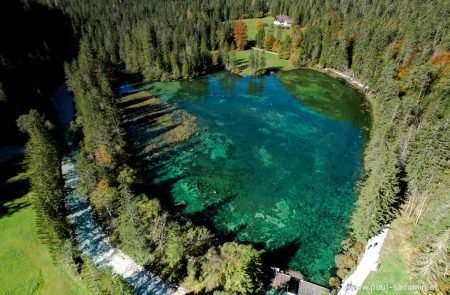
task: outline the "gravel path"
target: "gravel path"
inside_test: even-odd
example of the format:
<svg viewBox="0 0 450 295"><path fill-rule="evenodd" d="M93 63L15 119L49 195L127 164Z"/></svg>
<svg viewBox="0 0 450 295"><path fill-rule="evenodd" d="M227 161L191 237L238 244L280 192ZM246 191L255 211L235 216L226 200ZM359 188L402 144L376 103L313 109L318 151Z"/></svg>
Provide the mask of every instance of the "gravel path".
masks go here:
<svg viewBox="0 0 450 295"><path fill-rule="evenodd" d="M280 55L279 54L274 52L263 49L258 48L256 47L252 47L251 49L263 52L270 54L276 55Z"/></svg>
<svg viewBox="0 0 450 295"><path fill-rule="evenodd" d="M75 237L79 244L82 252L92 259L98 267L111 267L114 272L120 275L129 283L133 286L137 294L150 294L154 295L177 294L185 294L184 290L180 289L176 290L150 273L141 266L137 265L132 259L111 245L107 237L103 232L101 228L96 222L94 218L90 207L87 201L82 199L75 194L75 186L78 181L74 165L74 154L64 160L62 166L62 170L65 181L65 186L68 192L67 202L69 222L74 226L75 232Z"/></svg>
<svg viewBox="0 0 450 295"><path fill-rule="evenodd" d="M347 74L332 68L326 68L326 70L334 73L339 76L343 78L356 87L357 87L362 90L366 91L370 88L366 85L365 85L361 82L355 78Z"/></svg>
<svg viewBox="0 0 450 295"><path fill-rule="evenodd" d="M388 224L379 234L369 240L363 258L359 262L357 267L353 274L343 281L340 291L339 290L338 295L353 295L357 294L364 282L367 277L371 271L377 271L378 267L378 263L380 255L380 251L383 243L387 235L389 228Z"/></svg>
<svg viewBox="0 0 450 295"><path fill-rule="evenodd" d="M138 295L162 295L171 294L180 295L188 293L181 287L177 289L164 282L136 263L129 257L122 252L111 245L108 238L97 223L88 202L76 195L75 188L78 181L74 165L75 161L76 152L73 152L63 160L61 167L67 192L67 198L68 220L73 226L76 239L83 254L87 255L95 263L97 267L111 267L114 273L121 275L126 281L132 285ZM73 119L73 95L67 91L65 85L60 85L52 99L59 116L60 123L64 129L64 137L70 147L71 145L68 134L68 130L70 123Z"/></svg>

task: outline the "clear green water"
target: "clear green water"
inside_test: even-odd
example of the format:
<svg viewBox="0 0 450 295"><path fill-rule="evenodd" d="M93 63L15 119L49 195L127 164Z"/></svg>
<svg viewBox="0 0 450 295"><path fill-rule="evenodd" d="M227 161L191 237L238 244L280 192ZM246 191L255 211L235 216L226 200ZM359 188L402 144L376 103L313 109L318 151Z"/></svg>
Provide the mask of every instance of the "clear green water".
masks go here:
<svg viewBox="0 0 450 295"><path fill-rule="evenodd" d="M268 76L242 78L226 73L220 73L188 82L154 83L144 85L142 89L159 96L196 117L199 133L184 143L168 148L165 156L150 158L143 148L153 140L156 127L146 120L129 126L137 150L143 157L155 190L174 204L183 204L183 211L194 218L205 222L221 235L243 242L249 242L267 250L269 263L274 266L300 270L308 280L325 285L333 272L334 258L341 242L348 233L348 225L356 197L355 190L362 168L362 153L370 119L362 95L342 82L319 72L308 70L296 70Z"/></svg>

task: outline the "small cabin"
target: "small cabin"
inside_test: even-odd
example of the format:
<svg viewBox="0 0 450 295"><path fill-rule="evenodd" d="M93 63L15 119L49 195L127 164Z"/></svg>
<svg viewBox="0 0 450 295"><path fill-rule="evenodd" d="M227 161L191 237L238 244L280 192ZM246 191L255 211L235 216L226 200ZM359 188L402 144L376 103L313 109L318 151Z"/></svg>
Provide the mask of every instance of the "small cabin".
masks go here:
<svg viewBox="0 0 450 295"><path fill-rule="evenodd" d="M276 26L289 27L293 24L293 20L286 15L279 15L275 17L274 21L274 25Z"/></svg>
<svg viewBox="0 0 450 295"><path fill-rule="evenodd" d="M287 273L285 273L278 268L274 267L270 267L274 272L274 276L271 283L271 287L277 290L282 290L288 295L329 295L331 294L330 290L321 286L305 281L300 273L291 271Z"/></svg>

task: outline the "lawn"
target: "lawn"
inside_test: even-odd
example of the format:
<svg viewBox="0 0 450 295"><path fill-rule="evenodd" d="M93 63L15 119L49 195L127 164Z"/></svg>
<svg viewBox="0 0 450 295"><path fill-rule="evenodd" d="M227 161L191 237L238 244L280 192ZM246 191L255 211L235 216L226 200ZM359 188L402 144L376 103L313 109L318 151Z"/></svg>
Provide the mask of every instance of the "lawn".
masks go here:
<svg viewBox="0 0 450 295"><path fill-rule="evenodd" d="M407 240L410 232L407 225L403 222L402 218L398 218L393 223L381 251L381 262L379 270L370 274L364 283L364 287L369 288L366 290L362 290L357 294L419 294L410 290L408 291L395 291L395 286L400 286L415 285L411 281L408 272L408 257L412 250Z"/></svg>
<svg viewBox="0 0 450 295"><path fill-rule="evenodd" d="M288 60L279 59L278 55L265 52L266 64L266 68L284 69L288 67ZM254 46L255 37L256 33L256 24L259 18L254 18L252 19L246 19L242 20L247 24L247 31L249 46ZM243 51L236 51L237 65L240 70L245 72L249 59L250 51L251 49ZM268 25L265 28L267 34L270 32L272 32L276 38L277 34L277 28L273 26L273 17L260 18ZM290 33L290 28L282 28L282 38Z"/></svg>
<svg viewBox="0 0 450 295"><path fill-rule="evenodd" d="M21 171L21 163L8 163L0 165L0 259L1 263L0 272L0 294L90 294L82 283L72 276L68 272L63 266L53 264L46 246L39 241L35 222L36 214L30 203L30 198L27 192L26 176Z"/></svg>
<svg viewBox="0 0 450 295"><path fill-rule="evenodd" d="M269 68L275 68L282 69L288 67L288 62L287 60L279 59L278 55L273 54L265 52L264 52L266 60L266 67ZM244 70L247 66L249 60L250 52L251 48L250 50L240 51L236 51L236 53L237 65L239 69Z"/></svg>
<svg viewBox="0 0 450 295"><path fill-rule="evenodd" d="M256 24L259 19L260 18L255 18L251 19L244 19L243 21L246 23L247 27L247 31L248 41L255 41L256 31ZM266 36L270 31L276 38L277 34L277 28L273 26L273 23L274 17L266 17L261 19L268 25L265 28L265 30ZM282 28L282 38L283 38L290 33L290 29L288 28Z"/></svg>

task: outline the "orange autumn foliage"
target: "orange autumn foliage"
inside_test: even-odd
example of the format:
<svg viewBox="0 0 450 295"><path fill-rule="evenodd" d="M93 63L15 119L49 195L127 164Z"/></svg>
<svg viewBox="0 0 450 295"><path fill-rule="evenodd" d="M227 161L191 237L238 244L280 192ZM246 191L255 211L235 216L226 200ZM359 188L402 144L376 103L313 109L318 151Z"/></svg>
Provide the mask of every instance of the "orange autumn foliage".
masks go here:
<svg viewBox="0 0 450 295"><path fill-rule="evenodd" d="M234 39L238 50L243 50L246 48L247 44L247 25L241 20L239 20L235 22L234 27Z"/></svg>
<svg viewBox="0 0 450 295"><path fill-rule="evenodd" d="M296 25L292 27L291 30L291 35L294 36L300 35L302 30L303 30L303 27L299 25Z"/></svg>
<svg viewBox="0 0 450 295"><path fill-rule="evenodd" d="M450 69L450 52L446 52L439 54L435 55L430 59L430 63L438 67L442 67L444 71L444 73L448 73Z"/></svg>
<svg viewBox="0 0 450 295"><path fill-rule="evenodd" d="M397 67L397 75L400 80L401 80L407 76L409 72L409 66L403 65L401 65Z"/></svg>
<svg viewBox="0 0 450 295"><path fill-rule="evenodd" d="M290 55L288 62L289 66L293 67L297 65L299 57L299 53L300 49L292 49Z"/></svg>
<svg viewBox="0 0 450 295"><path fill-rule="evenodd" d="M291 45L292 48L300 48L303 44L304 43L301 37L301 35L302 27L299 25L295 25L291 30L291 34L292 38Z"/></svg>
<svg viewBox="0 0 450 295"><path fill-rule="evenodd" d="M100 193L98 194L103 194L105 192L109 189L109 185L107 181L105 179L101 179L98 183L97 188L96 187L95 192Z"/></svg>
<svg viewBox="0 0 450 295"><path fill-rule="evenodd" d="M409 56L404 62L404 63L398 66L397 69L397 77L401 80L407 76L409 74L410 70L410 66L416 55L416 53L414 52L409 55Z"/></svg>
<svg viewBox="0 0 450 295"><path fill-rule="evenodd" d="M104 166L110 166L112 162L112 158L110 154L107 150L106 146L104 144L100 144L96 150L95 153L95 163L98 167L99 165Z"/></svg>

